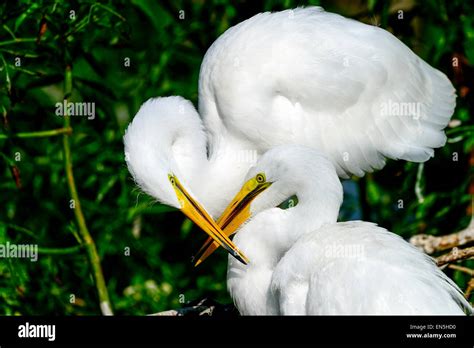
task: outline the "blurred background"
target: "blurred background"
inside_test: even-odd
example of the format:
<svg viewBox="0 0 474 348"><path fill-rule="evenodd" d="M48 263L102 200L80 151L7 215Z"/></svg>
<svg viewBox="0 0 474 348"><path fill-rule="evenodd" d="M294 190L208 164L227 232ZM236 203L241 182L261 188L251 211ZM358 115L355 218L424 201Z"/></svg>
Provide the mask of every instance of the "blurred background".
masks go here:
<svg viewBox="0 0 474 348"><path fill-rule="evenodd" d="M52 2L26 0L0 3L0 243L38 244L40 253L37 263L22 259L0 258L0 315L39 314L83 315L101 314L100 303L108 295L115 314L142 315L185 306L187 302L209 297L223 303L232 303L226 291L226 254L220 250L201 266L195 269L189 259L207 237L179 212L157 203L136 189L125 165L122 140L125 128L142 103L150 97L180 94L197 104L199 66L207 49L217 37L230 27L262 11L276 11L303 5L322 5L325 9L389 30L429 63L447 74L457 89L457 108L447 132L449 139L446 146L436 151L436 157L422 166L412 163L389 161L383 171L344 182L346 194L340 220L361 219L372 221L406 238L416 234L445 235L466 228L472 215L474 148L474 124L470 115L473 107L474 3L467 1L293 1L234 1L226 0L162 1L140 0ZM73 117L69 121L55 115L55 104L66 97L73 101L95 102L95 118ZM71 206L70 180L65 169L71 164L80 205ZM464 291L470 278L466 272L445 269ZM101 286L99 263L90 264L96 250L107 287ZM474 260L458 263L473 270ZM97 247L83 237L85 228Z"/></svg>

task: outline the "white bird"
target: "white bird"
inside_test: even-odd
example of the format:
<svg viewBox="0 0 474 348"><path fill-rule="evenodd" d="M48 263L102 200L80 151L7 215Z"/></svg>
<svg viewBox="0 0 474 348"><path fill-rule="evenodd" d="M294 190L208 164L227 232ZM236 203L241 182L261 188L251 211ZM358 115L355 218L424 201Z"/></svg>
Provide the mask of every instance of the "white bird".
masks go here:
<svg viewBox="0 0 474 348"><path fill-rule="evenodd" d="M141 107L124 135L125 153L128 167L138 185L146 192L161 202L181 209L216 241L240 261L247 262L247 258L227 237L242 221L227 213L236 207L232 204L224 210L256 158L277 145L298 144L316 149L330 160L323 166L330 177L360 175L384 167L385 157L422 162L433 156L433 148L442 146L446 139L443 131L456 107L454 90L446 75L431 67L391 34L377 27L367 25L312 7L257 15L229 29L210 47L202 63L199 82L199 115L190 101L177 96L149 100ZM322 209L318 212L311 212L313 219L301 220L308 225L336 223L340 199L329 200L331 193L328 187L326 201L315 200ZM408 263L409 247L392 235L387 235L372 225L358 223L354 230L370 230L371 234L355 233L377 244L379 239L386 242L388 253L396 251L389 241L402 246L401 257ZM250 247L252 266L268 262L267 253L275 266L285 259L281 249L265 248L259 257ZM245 240L246 228L261 221L259 227L278 224L264 218L267 211L256 215L236 236L236 241ZM300 226L294 225L297 232L281 235L283 245L296 250L305 249L296 240ZM414 250L419 265L444 281L449 282ZM438 295L444 293L461 302L451 282L443 288L438 281ZM262 278L251 272L250 277L263 280L269 277L268 266L260 267ZM248 299L261 305L259 297L271 300L276 297L258 293ZM207 243L198 262L215 250L214 244ZM263 193L260 198L274 191L283 200L292 196L274 189ZM286 314L285 303L266 307ZM305 194L298 189L298 207L304 206ZM338 230L349 230L350 226L336 224ZM238 307L245 313L250 313L244 304ZM218 217L223 212L217 224L208 216ZM232 270L238 271L241 266L231 263ZM321 161L322 156L314 152L315 160ZM417 312L429 312L426 305ZM246 159L248 153L257 155Z"/></svg>
<svg viewBox="0 0 474 348"><path fill-rule="evenodd" d="M174 197L169 197L164 186L169 185L167 178L154 175L169 160L180 170L180 179L214 218L218 217L237 191L243 177L261 154L276 145L299 144L318 149L326 155L335 166L339 176L359 175L384 167L385 157L418 162L427 161L433 154L433 148L442 146L446 139L443 131L453 113L455 102L454 88L445 75L427 64L393 35L379 27L368 25L327 12L317 6L272 13L261 13L229 29L212 44L202 62L199 81L199 115L191 102L177 96L151 99L140 108L125 138L127 163L137 181L145 191L167 205ZM141 125L132 136L133 123Z"/></svg>
<svg viewBox="0 0 474 348"><path fill-rule="evenodd" d="M291 315L295 314L346 315L448 315L472 313L472 309L458 288L436 265L433 259L417 249L397 235L369 222L357 221L337 223L337 218L343 195L342 187L332 163L316 150L296 145L278 146L265 153L245 177L247 181L224 214L223 220L232 219L235 227L244 224L232 240L250 260L247 266L230 257L227 277L229 291L239 312L244 315ZM280 204L296 196L296 205L287 209L279 209Z"/></svg>

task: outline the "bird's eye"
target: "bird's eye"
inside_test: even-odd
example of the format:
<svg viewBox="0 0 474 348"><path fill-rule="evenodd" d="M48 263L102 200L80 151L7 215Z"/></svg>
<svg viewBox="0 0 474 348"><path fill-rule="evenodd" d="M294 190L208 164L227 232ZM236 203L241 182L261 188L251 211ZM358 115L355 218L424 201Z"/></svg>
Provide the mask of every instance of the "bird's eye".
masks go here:
<svg viewBox="0 0 474 348"><path fill-rule="evenodd" d="M174 186L176 183L175 179L173 178L175 177L170 176L169 179L170 183Z"/></svg>
<svg viewBox="0 0 474 348"><path fill-rule="evenodd" d="M293 195L281 203L278 207L279 208L284 210L289 209L297 205L298 203L298 199L296 195Z"/></svg>
<svg viewBox="0 0 474 348"><path fill-rule="evenodd" d="M259 173L261 174L257 174L256 177L256 181L259 183L264 183L266 181L265 176L263 173Z"/></svg>

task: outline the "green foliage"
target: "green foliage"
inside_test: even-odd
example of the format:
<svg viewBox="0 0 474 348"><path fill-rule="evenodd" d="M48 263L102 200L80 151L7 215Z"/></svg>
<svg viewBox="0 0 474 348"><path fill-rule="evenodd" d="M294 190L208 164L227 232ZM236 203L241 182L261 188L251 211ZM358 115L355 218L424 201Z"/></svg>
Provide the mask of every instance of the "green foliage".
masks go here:
<svg viewBox="0 0 474 348"><path fill-rule="evenodd" d="M192 268L190 258L205 238L180 212L158 204L135 188L124 162L122 139L125 128L143 101L157 95L181 95L197 103L197 85L201 60L208 47L226 29L258 12L296 7L300 1L156 1L140 0L55 2L24 0L0 3L0 111L2 122L0 138L0 243L40 244L40 256L37 262L20 259L0 259L0 314L56 314L83 315L100 313L99 302L86 252L79 244L79 230L72 210L64 167L62 135L34 138L35 132L61 129L64 125L63 118L55 115L55 104L64 98L64 79L66 67L72 67L72 101L94 101L96 119L71 118L72 133L70 137L74 175L88 227L97 246L115 313L141 315L181 306L183 301L209 296L221 302L230 302L225 286L226 255L220 250L199 268ZM448 130L450 140L423 169L421 175L417 164L390 161L385 169L357 181L355 193L346 200L341 215L343 219L353 215L373 221L406 237L422 232L439 235L455 232L468 224L472 210L469 189L474 143L471 109L474 26L472 4L459 0L440 5L436 0L404 9L404 20L397 20L397 9L378 0L370 0L366 6L312 1L305 4L321 4L327 9L368 22L379 22L393 32L431 64L448 74L458 89L458 105L454 118L461 121L459 126ZM468 278L457 271L453 278L464 288ZM455 56L459 62L458 68L452 68ZM13 135L33 132L22 138ZM417 181L421 191L416 196ZM399 208L399 199L403 200L403 208Z"/></svg>

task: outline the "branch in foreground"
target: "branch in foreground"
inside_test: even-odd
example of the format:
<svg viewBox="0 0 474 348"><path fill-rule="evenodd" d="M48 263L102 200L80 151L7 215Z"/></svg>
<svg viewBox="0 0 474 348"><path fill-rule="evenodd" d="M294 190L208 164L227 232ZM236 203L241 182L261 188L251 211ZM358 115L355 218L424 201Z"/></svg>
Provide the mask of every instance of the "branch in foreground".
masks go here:
<svg viewBox="0 0 474 348"><path fill-rule="evenodd" d="M469 268L452 264L451 264L447 267L469 274L471 277L471 279L469 280L467 288L465 292L465 297L468 301L470 297L472 292L474 289L474 270L469 269Z"/></svg>
<svg viewBox="0 0 474 348"><path fill-rule="evenodd" d="M455 247L449 253L439 256L436 260L438 266L442 266L446 264L461 260L468 259L474 257L474 247L467 248L463 249L459 249Z"/></svg>
<svg viewBox="0 0 474 348"><path fill-rule="evenodd" d="M443 236L435 236L424 234L416 235L410 238L410 243L417 247L421 248L425 253L430 254L440 251L451 249L455 247L461 246L474 241L474 224L472 220L468 227L458 232Z"/></svg>
<svg viewBox="0 0 474 348"><path fill-rule="evenodd" d="M474 278L471 278L468 283L468 285L467 289L465 293L465 296L468 300L470 298L471 294L474 289Z"/></svg>
<svg viewBox="0 0 474 348"><path fill-rule="evenodd" d="M220 304L210 299L207 298L200 300L194 305L191 302L188 307L181 308L177 309L168 310L160 312L148 315L150 316L211 316L230 317L234 317L239 315L237 309L232 305L226 305Z"/></svg>
<svg viewBox="0 0 474 348"><path fill-rule="evenodd" d="M206 316L212 316L215 308L215 306L194 306L190 307L187 307L176 309L169 310L152 314L149 316L185 316L189 315Z"/></svg>

